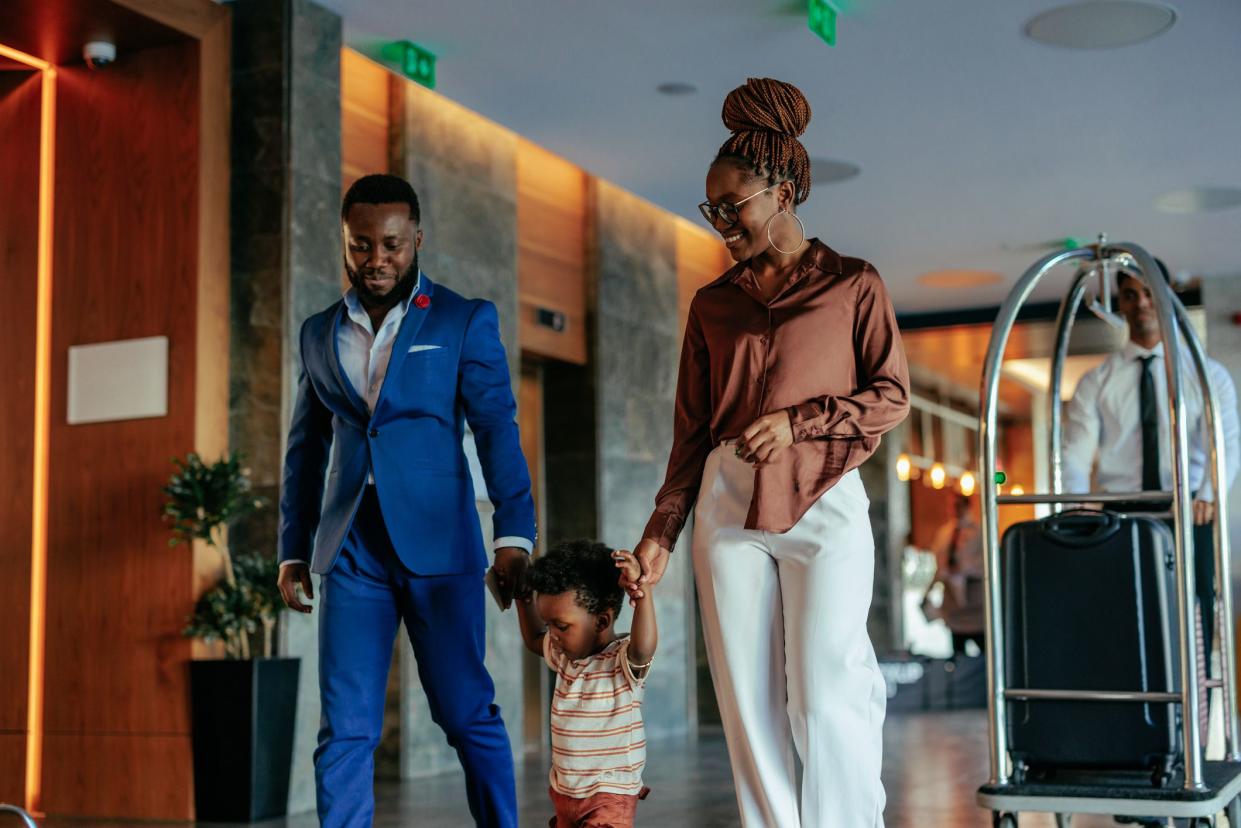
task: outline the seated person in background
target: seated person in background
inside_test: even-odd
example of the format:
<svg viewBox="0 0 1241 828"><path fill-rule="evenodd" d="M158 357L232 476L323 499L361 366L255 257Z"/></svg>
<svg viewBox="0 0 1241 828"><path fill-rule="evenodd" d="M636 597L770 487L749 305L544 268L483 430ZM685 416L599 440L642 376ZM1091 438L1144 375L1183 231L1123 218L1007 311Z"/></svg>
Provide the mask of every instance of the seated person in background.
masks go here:
<svg viewBox="0 0 1241 828"><path fill-rule="evenodd" d="M952 633L953 655L964 655L967 641L973 640L981 651L985 648L983 569L981 537L978 522L975 518L971 498L962 495L954 502L954 517L938 529L932 545L936 558L937 569L921 605L929 620L941 617ZM929 601L930 592L938 582L943 585L943 599L939 608L933 608Z"/></svg>
<svg viewBox="0 0 1241 828"><path fill-rule="evenodd" d="M1123 272L1118 277L1118 309L1129 324L1129 338L1123 347L1081 379L1067 408L1064 426L1062 461L1063 491L1082 494L1091 491L1091 471L1095 469L1096 490L1106 493L1172 489L1171 442L1169 427L1169 403L1159 320L1150 289L1139 279ZM1182 378L1189 435L1189 484L1193 498L1195 579L1206 654L1212 652L1215 587L1213 529L1216 496L1211 487L1203 396L1188 348L1182 348ZM1241 462L1235 386L1226 369L1218 361L1208 359L1208 372L1218 398L1225 442L1226 488L1231 488ZM1164 510L1161 504L1128 504L1123 511ZM1169 277L1165 266L1159 261L1165 281Z"/></svg>
<svg viewBox="0 0 1241 828"><path fill-rule="evenodd" d="M644 682L657 645L657 628L651 586L646 584L640 597L633 597L634 615L629 635L616 636L613 625L624 603L624 584L636 584L642 571L633 553L583 539L559 544L534 562L526 585L535 592L521 598L520 627L526 648L544 658L557 675L551 711L552 760L550 796L556 811L550 828L575 828L602 825L624 828L632 825L638 801L647 795L641 781L646 745L641 708Z"/></svg>

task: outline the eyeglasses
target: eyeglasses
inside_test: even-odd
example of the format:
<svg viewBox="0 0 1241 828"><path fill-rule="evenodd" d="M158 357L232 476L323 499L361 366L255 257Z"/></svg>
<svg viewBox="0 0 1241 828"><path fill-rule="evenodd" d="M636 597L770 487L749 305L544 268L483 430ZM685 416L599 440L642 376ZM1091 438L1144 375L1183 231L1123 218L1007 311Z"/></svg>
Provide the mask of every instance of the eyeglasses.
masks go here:
<svg viewBox="0 0 1241 828"><path fill-rule="evenodd" d="M714 225L716 215L729 226L735 224L739 218L739 208L749 200L768 191L777 185L773 184L737 202L721 202L713 205L710 201L704 201L697 206L707 222Z"/></svg>

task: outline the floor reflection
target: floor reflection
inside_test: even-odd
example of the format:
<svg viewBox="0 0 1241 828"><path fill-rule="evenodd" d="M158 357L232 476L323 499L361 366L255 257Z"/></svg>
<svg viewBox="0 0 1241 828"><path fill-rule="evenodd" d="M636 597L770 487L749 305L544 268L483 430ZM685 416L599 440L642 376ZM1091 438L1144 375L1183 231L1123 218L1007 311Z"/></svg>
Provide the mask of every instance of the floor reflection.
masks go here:
<svg viewBox="0 0 1241 828"><path fill-rule="evenodd" d="M973 804L975 790L987 777L986 720L982 710L944 713L904 714L890 716L885 727L884 783L889 797L884 821L889 828L990 828L990 815ZM696 740L668 740L651 744L646 780L653 793L639 808L637 824L658 827L730 828L739 825L723 737L719 732L705 732ZM375 828L470 827L462 777L457 773L397 783L378 785ZM546 793L547 779L541 762L531 759L519 773L518 784L522 826L545 827L551 812ZM39 823L46 828L112 828L130 823L51 819ZM264 823L262 828L316 828L318 821L310 814ZM1115 825L1110 817L1084 816L1074 819L1074 828L1101 828ZM1022 828L1055 828L1052 816L1035 814L1021 817ZM147 823L143 828L186 828L186 823ZM200 823L200 828L226 828L218 824Z"/></svg>

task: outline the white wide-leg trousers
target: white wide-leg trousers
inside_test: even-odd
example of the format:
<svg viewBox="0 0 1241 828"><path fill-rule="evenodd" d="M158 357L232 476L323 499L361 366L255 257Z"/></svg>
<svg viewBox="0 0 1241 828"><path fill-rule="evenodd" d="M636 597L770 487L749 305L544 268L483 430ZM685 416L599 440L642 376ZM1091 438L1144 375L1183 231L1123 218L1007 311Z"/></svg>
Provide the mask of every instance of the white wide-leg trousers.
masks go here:
<svg viewBox="0 0 1241 828"><path fill-rule="evenodd" d="M869 501L857 470L849 473L826 493L788 533L780 534L744 529L753 487L753 467L736 457L732 443L715 449L706 462L693 535L693 560L709 663L724 726L742 822L749 828L880 828L885 799L880 777L886 689L865 627L872 594L874 543L868 516ZM795 747L804 767L799 808L793 753Z"/></svg>

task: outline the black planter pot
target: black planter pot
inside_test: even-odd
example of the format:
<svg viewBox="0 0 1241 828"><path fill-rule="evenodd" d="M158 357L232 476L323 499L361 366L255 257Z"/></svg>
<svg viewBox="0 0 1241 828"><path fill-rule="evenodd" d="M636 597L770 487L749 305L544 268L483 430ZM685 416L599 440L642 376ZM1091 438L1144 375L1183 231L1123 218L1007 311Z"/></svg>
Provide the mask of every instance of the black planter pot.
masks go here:
<svg viewBox="0 0 1241 828"><path fill-rule="evenodd" d="M300 660L295 657L247 660L208 660L191 662L192 728L196 816L198 820L249 822L285 815L287 808Z"/></svg>

